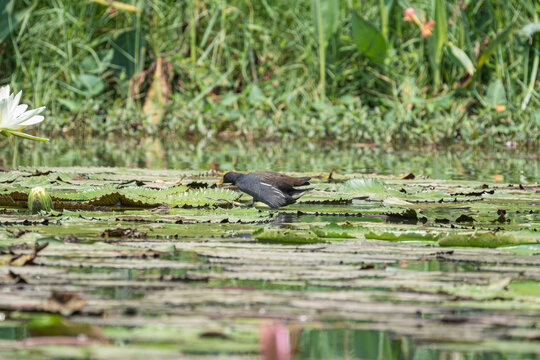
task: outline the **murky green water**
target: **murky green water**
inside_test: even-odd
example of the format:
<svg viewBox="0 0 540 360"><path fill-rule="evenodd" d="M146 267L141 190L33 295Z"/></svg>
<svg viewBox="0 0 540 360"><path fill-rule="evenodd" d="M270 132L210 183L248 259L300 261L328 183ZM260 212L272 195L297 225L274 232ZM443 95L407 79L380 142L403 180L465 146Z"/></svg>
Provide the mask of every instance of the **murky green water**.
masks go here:
<svg viewBox="0 0 540 360"><path fill-rule="evenodd" d="M80 141L57 138L47 143L33 143L12 140L0 155L0 166L6 167L21 166L80 166L89 167L98 166L159 169L200 170L215 168L223 170L245 170L310 171L352 173L403 174L412 173L438 179L497 181L517 183L536 182L540 176L540 153L537 148L521 152L508 148L480 150L454 148L450 149L388 149L318 144L307 142L259 143L247 144L243 141L232 142L206 141L190 144L179 138L162 141L151 139L90 139Z"/></svg>

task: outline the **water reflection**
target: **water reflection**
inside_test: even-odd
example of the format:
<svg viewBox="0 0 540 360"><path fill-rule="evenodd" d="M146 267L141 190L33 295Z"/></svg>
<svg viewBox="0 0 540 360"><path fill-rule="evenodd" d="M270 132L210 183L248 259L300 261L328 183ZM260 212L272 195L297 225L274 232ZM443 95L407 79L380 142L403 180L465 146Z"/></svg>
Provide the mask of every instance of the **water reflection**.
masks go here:
<svg viewBox="0 0 540 360"><path fill-rule="evenodd" d="M342 329L303 329L300 333L296 349L295 360L314 359L351 359L374 360L445 360L449 359L458 360L505 360L509 359L518 360L529 360L540 359L540 354L520 353L517 346L514 350L504 352L488 351L474 344L467 345L465 350L458 350L450 343L446 345L441 343L434 347L428 344L418 344L409 337L401 336L394 336L385 331Z"/></svg>
<svg viewBox="0 0 540 360"><path fill-rule="evenodd" d="M432 260L401 260L401 261L387 265L391 267L396 267L402 269L418 271L433 272L470 272L479 271L480 263L459 262L455 262Z"/></svg>
<svg viewBox="0 0 540 360"><path fill-rule="evenodd" d="M497 180L516 183L537 181L540 173L540 154L536 151L525 153L504 149L491 149L487 151L454 149L442 150L411 150L399 152L377 148L363 148L295 142L247 144L239 140L235 142L203 141L187 144L182 138L164 141L153 138L103 139L89 139L82 141L57 137L49 143L11 141L0 155L0 166L6 167L19 166L105 166L151 168L168 168L184 170L206 170L214 168L244 170L314 171L323 172L399 174L413 173L441 179L476 179L482 181Z"/></svg>
<svg viewBox="0 0 540 360"><path fill-rule="evenodd" d="M0 321L0 340L19 340L23 339L27 337L27 329L25 324L17 321L11 321Z"/></svg>

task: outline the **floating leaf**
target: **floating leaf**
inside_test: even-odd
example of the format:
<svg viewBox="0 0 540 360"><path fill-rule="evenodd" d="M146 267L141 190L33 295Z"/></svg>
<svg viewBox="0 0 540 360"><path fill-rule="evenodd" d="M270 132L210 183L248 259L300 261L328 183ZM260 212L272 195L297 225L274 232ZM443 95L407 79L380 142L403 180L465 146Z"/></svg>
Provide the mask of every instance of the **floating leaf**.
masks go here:
<svg viewBox="0 0 540 360"><path fill-rule="evenodd" d="M540 234L536 232L526 231L521 231L517 232L496 232L452 233L446 235L439 240L439 246L484 247L493 248L512 245L527 244L533 244L540 243Z"/></svg>
<svg viewBox="0 0 540 360"><path fill-rule="evenodd" d="M389 232L384 232L380 233L374 232L369 232L365 234L365 239L372 239L392 241L415 241L413 240L422 241L438 241L439 235L435 233L410 232L401 232L397 233Z"/></svg>
<svg viewBox="0 0 540 360"><path fill-rule="evenodd" d="M338 188L338 192L342 192L360 194L385 194L389 191L384 184L380 181L376 179L372 178L367 178L363 177L361 178L355 178L348 180L344 183Z"/></svg>
<svg viewBox="0 0 540 360"><path fill-rule="evenodd" d="M331 223L321 227L311 227L310 230L318 236L322 238L356 238L354 233L358 234L363 232L364 228L360 226L346 225L339 225L335 223Z"/></svg>
<svg viewBox="0 0 540 360"><path fill-rule="evenodd" d="M314 232L308 231L299 230L279 229L264 229L264 228L256 231L252 234L254 238L260 241L266 242L279 243L289 244L308 243L316 243L325 242L325 240L318 237Z"/></svg>

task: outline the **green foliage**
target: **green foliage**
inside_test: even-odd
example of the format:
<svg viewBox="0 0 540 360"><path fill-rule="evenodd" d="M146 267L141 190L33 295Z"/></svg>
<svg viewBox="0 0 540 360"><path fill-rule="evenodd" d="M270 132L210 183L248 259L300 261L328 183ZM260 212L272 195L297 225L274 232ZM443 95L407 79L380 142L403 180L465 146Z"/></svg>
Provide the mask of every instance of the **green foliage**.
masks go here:
<svg viewBox="0 0 540 360"><path fill-rule="evenodd" d="M339 0L312 0L313 16L316 35L320 44L324 44L337 29L339 22Z"/></svg>
<svg viewBox="0 0 540 360"><path fill-rule="evenodd" d="M448 46L450 59L456 63L461 66L466 70L468 74L472 76L476 70L474 65L470 59L465 52L456 46L449 42Z"/></svg>
<svg viewBox="0 0 540 360"><path fill-rule="evenodd" d="M502 45L512 33L514 29L514 24L511 24L493 39L489 43L487 47L480 55L477 62L477 68L481 68L485 65L488 60L488 58L492 55L494 51Z"/></svg>
<svg viewBox="0 0 540 360"><path fill-rule="evenodd" d="M0 43L4 41L7 36L16 28L18 24L30 14L32 8L29 8L13 13L13 1L7 0L2 0L0 3L0 15L2 18L0 21Z"/></svg>
<svg viewBox="0 0 540 360"><path fill-rule="evenodd" d="M218 134L244 134L253 138L278 138L301 137L384 144L392 141L430 143L465 141L474 144L501 142L512 139L527 144L535 141L540 128L539 97L537 88L539 60L538 3L528 0L480 2L412 1L371 0L366 2L342 2L335 0L243 2L238 0L214 1L123 1L139 8L140 13L122 11L89 1L1 0L0 32L0 84L11 84L14 89L32 93L31 106L47 105L47 122L43 124L52 136L118 133L128 134L155 133L212 137ZM165 84L170 90L163 120L157 129L146 124L143 108L152 83ZM474 100L487 97L489 84L499 78L506 94L507 112L503 115L485 108ZM433 36L423 39L416 26L402 20L404 9L412 4L422 20L435 21ZM163 59L163 74L154 74L157 58Z"/></svg>
<svg viewBox="0 0 540 360"><path fill-rule="evenodd" d="M139 61L142 56L142 49L141 44L142 40L140 32L135 29L128 29L118 35L115 39L111 40L111 44L113 49L113 57L111 61L111 66L116 73L117 77L131 79L136 73L140 71Z"/></svg>
<svg viewBox="0 0 540 360"><path fill-rule="evenodd" d="M330 37L337 29L339 18L339 0L312 0L313 18L314 27L319 50L319 64L320 74L319 90L321 91L322 99L325 100L326 80L326 64L325 57L327 44Z"/></svg>
<svg viewBox="0 0 540 360"><path fill-rule="evenodd" d="M432 66L434 87L436 91L441 83L441 71L443 51L447 38L447 14L446 10L447 4L447 0L434 0L434 17L435 25L432 36L430 39L430 58Z"/></svg>
<svg viewBox="0 0 540 360"><path fill-rule="evenodd" d="M500 105L506 105L507 101L503 83L500 79L499 79L492 82L489 86L487 90L486 99L485 97L486 102L486 106L491 109L495 108L495 106Z"/></svg>
<svg viewBox="0 0 540 360"><path fill-rule="evenodd" d="M386 55L387 46L384 38L377 28L370 23L366 21L353 10L351 14L352 38L360 53L366 56L377 63L382 63Z"/></svg>

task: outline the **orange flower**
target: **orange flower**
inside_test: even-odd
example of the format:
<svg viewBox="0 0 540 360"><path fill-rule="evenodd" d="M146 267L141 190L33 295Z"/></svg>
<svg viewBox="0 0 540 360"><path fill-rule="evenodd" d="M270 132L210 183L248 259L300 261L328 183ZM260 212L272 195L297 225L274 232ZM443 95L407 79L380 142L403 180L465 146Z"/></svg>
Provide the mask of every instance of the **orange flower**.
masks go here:
<svg viewBox="0 0 540 360"><path fill-rule="evenodd" d="M415 10L412 8L408 8L404 11L404 15L403 20L409 22L413 22L418 25L421 31L422 37L427 37L432 35L432 29L434 28L435 22L433 21L420 20L417 15Z"/></svg>
<svg viewBox="0 0 540 360"><path fill-rule="evenodd" d="M423 20L423 24L421 28L421 31L422 37L427 37L432 35L432 29L434 28L435 22L433 21L425 22L427 21Z"/></svg>
<svg viewBox="0 0 540 360"><path fill-rule="evenodd" d="M494 108L497 112L504 112L506 110L506 106L504 105L495 105Z"/></svg>

